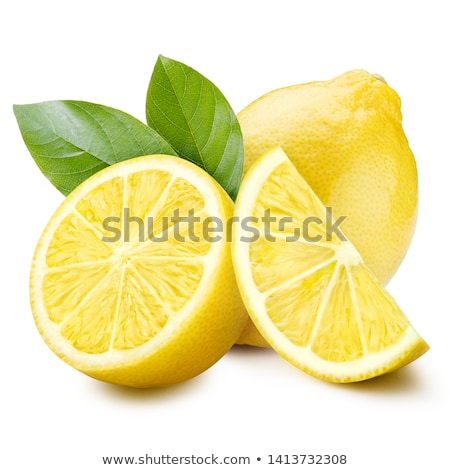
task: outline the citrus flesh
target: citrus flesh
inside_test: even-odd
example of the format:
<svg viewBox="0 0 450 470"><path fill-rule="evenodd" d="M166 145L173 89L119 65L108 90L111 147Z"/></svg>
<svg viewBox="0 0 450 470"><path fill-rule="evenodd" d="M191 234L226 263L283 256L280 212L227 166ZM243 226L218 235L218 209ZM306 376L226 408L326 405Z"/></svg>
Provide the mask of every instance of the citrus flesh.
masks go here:
<svg viewBox="0 0 450 470"><path fill-rule="evenodd" d="M327 213L327 209L298 172L281 148L274 148L256 161L244 178L235 206L235 216L242 220L251 216L251 237L247 225L234 224L232 251L234 267L242 297L253 322L266 341L282 356L301 370L324 380L334 382L349 382L360 381L392 371L416 359L428 349L428 345L417 333L397 304L368 268L357 250ZM268 216L273 218L269 225Z"/></svg>
<svg viewBox="0 0 450 470"><path fill-rule="evenodd" d="M353 70L331 80L314 82L277 89L255 100L238 114L244 140L244 172L266 151L276 145L281 146L300 173L325 205L332 207L334 216L347 216L342 227L378 280L384 285L388 283L402 262L412 239L417 219L418 184L416 164L402 126L401 102L397 93L381 78L361 70ZM248 326L238 342L254 344L255 330Z"/></svg>
<svg viewBox="0 0 450 470"><path fill-rule="evenodd" d="M165 386L191 378L209 368L231 347L243 328L246 315L235 281L229 245L224 238L205 237L203 226L211 218L225 222L233 213L233 203L219 185L202 169L180 158L162 155L137 158L113 165L89 178L67 197L51 218L38 243L31 268L30 291L33 314L40 333L50 348L61 358L75 368L95 378L109 382L137 387ZM197 218L196 223L186 223L192 217Z"/></svg>

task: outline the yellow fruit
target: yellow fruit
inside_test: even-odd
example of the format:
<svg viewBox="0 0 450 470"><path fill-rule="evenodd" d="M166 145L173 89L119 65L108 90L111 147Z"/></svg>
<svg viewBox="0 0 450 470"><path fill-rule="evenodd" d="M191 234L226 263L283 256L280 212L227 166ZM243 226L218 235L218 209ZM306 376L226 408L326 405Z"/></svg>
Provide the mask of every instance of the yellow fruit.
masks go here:
<svg viewBox="0 0 450 470"><path fill-rule="evenodd" d="M400 265L407 251L415 229L417 210L417 173L415 161L402 128L401 102L397 94L382 78L356 69L329 81L307 83L275 90L257 99L237 115L243 132L245 153L245 171L263 152L276 145L280 145L305 179L325 205L332 207L335 217L346 216L342 227L378 280L386 285ZM252 342L241 336L239 342Z"/></svg>
<svg viewBox="0 0 450 470"><path fill-rule="evenodd" d="M108 382L137 387L165 386L191 378L210 367L231 347L240 333L247 317L239 295L232 267L230 249L225 237L203 230L212 226L209 221L226 221L232 214L233 204L221 187L202 169L180 158L162 155L154 155L129 160L112 166L92 176L71 193L51 218L38 243L31 268L30 291L33 314L40 333L50 348L68 364L90 376Z"/></svg>
<svg viewBox="0 0 450 470"><path fill-rule="evenodd" d="M280 355L305 372L322 379L334 382L348 382L359 381L392 371L416 359L428 349L428 345L417 333L396 303L368 268L359 253L341 230L339 219L333 219L325 207L280 148L276 148L259 158L246 174L236 202L235 215L240 221L251 221L233 225L232 257L239 287L248 311L255 325L267 341Z"/></svg>

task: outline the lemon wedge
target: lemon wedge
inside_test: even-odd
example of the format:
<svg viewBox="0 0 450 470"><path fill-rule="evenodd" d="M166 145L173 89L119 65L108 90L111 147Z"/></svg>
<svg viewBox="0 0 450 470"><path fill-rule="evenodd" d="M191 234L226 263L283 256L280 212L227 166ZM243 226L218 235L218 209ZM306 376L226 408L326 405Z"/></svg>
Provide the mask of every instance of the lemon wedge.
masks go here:
<svg viewBox="0 0 450 470"><path fill-rule="evenodd" d="M253 322L266 341L283 357L300 369L318 378L332 382L351 382L360 381L392 371L416 359L428 349L428 345L418 334L394 300L363 262L360 254L340 230L340 220L332 218L332 208L326 208L312 190L280 147L276 147L257 159L245 176L235 206L235 219L241 222L233 225L232 257L238 283L245 304Z"/></svg>
<svg viewBox="0 0 450 470"><path fill-rule="evenodd" d="M207 369L226 353L241 332L247 315L241 301L233 272L230 249L226 237L211 233L211 225L223 223L233 214L233 203L212 177L195 165L180 158L162 155L152 155L133 159L108 167L88 179L71 193L52 216L38 243L32 264L30 279L31 305L35 321L43 338L51 349L68 364L90 376L108 382L136 387L154 387L170 385L193 377Z"/></svg>

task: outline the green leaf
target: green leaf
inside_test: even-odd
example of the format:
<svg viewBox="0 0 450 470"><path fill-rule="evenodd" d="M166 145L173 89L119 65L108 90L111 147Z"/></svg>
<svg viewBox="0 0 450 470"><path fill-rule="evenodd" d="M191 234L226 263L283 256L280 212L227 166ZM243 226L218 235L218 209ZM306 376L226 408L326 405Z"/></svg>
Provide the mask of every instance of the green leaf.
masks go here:
<svg viewBox="0 0 450 470"><path fill-rule="evenodd" d="M195 163L204 169L218 181L234 200L241 182L243 167L243 144L242 135L237 118L227 100L214 84L195 70L181 63L159 55L147 91L146 110L147 123L166 139L180 156Z"/></svg>
<svg viewBox="0 0 450 470"><path fill-rule="evenodd" d="M87 178L108 165L139 156L160 153L176 155L175 151L157 132L126 113L106 106L80 101L50 101L25 105L14 105L14 112L25 143L35 161L43 173L65 196Z"/></svg>

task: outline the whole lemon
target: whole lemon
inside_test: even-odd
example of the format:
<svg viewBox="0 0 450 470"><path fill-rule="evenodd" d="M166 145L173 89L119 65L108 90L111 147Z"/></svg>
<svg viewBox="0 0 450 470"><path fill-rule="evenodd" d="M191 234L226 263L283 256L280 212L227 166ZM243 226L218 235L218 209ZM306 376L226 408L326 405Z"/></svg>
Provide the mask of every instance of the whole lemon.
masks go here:
<svg viewBox="0 0 450 470"><path fill-rule="evenodd" d="M402 262L411 241L416 223L418 199L418 181L416 164L402 126L401 102L397 93L379 76L360 70L354 70L327 81L319 81L277 89L257 99L239 113L238 117L243 134L245 158L244 171L262 154L273 146L280 145L309 184L325 205L332 208L333 219L345 217L339 228L357 248L367 265L382 284L387 284ZM248 327L238 342L264 346L254 328Z"/></svg>

